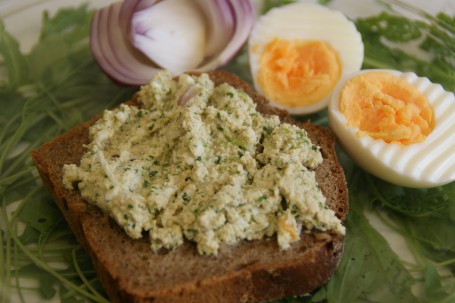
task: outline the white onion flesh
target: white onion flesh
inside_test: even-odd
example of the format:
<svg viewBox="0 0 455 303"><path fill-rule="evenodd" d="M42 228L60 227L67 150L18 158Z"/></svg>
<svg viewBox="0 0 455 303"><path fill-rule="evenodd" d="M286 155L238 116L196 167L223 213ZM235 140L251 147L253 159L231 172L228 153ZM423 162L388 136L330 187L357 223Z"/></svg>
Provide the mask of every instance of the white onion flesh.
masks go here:
<svg viewBox="0 0 455 303"><path fill-rule="evenodd" d="M96 12L92 21L90 44L94 58L104 72L114 80L122 84L135 86L147 83L161 69L167 69L175 75L188 71L207 71L215 69L226 63L238 52L245 42L254 23L255 17L254 7L251 0L168 0L163 1L151 0L126 0L123 2L115 3Z"/></svg>
<svg viewBox="0 0 455 303"><path fill-rule="evenodd" d="M130 35L133 45L158 65L169 70L172 74L194 69L203 61L205 54L206 27L202 13L191 1L185 0L166 0L148 8L134 13L131 19L131 31Z"/></svg>

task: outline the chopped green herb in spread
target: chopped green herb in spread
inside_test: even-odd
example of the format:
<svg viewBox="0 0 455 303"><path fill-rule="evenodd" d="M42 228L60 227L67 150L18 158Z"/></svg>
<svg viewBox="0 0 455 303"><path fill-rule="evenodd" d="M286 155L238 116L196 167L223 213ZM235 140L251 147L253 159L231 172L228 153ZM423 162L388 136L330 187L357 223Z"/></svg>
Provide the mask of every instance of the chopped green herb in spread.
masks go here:
<svg viewBox="0 0 455 303"><path fill-rule="evenodd" d="M302 230L332 230L344 235L344 228L334 212L326 207L325 198L318 187L313 169L323 161L318 147L311 143L304 130L289 124L281 123L277 116L263 116L256 111L255 104L246 93L225 84L216 87L206 74L199 76L182 75L176 82L168 73L162 72L139 92L140 107L123 105L112 111L105 111L102 118L90 128L90 143L80 165L65 165L64 170L64 184L71 189L75 183L83 197L110 214L131 238L140 238L145 230L149 232L152 250L172 249L182 244L185 239L196 242L200 254L217 254L222 243L233 244L242 240L254 240L276 234L281 249L287 249L294 242L299 240Z"/></svg>

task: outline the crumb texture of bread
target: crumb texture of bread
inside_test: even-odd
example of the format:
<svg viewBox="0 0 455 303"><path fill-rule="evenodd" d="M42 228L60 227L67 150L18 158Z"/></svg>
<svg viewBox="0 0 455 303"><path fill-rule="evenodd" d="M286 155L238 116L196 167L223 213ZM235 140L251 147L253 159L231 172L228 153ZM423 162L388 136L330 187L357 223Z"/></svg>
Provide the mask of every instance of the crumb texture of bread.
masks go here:
<svg viewBox="0 0 455 303"><path fill-rule="evenodd" d="M268 238L258 241L245 241L233 246L224 246L217 256L198 255L194 244L187 242L173 251L153 253L147 238L136 240L130 239L116 223L98 208L85 202L77 191L69 191L62 185L63 165L73 163L77 165L84 151L83 145L88 143L88 128L99 117L96 117L75 127L49 143L32 152L32 156L45 186L53 196L79 242L90 255L95 269L111 301L120 303L137 302L163 303L180 302L208 303L265 302L285 297L307 294L323 284L330 278L339 262L343 248L343 237L335 234L319 232L308 234L302 234L302 239L284 251L280 250L275 238ZM265 99L259 95L247 84L235 76L221 70L209 73L211 79L217 85L225 82L248 93L257 104L258 111L266 115L277 114L283 121L294 124L306 130L311 140L320 146L324 161L316 170L316 177L329 206L344 221L348 210L348 194L344 173L335 153L335 137L330 130L309 123L292 120L286 112L270 107ZM134 98L130 103L135 104Z"/></svg>

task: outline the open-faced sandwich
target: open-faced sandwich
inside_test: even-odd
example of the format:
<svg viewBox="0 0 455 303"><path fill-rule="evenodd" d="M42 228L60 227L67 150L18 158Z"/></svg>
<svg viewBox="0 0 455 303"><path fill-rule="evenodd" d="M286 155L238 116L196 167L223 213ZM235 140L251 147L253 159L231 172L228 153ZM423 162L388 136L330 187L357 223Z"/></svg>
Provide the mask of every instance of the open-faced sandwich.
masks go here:
<svg viewBox="0 0 455 303"><path fill-rule="evenodd" d="M90 255L96 270L110 299L114 302L260 302L307 294L326 282L333 273L341 257L345 229L343 224L348 208L348 196L344 173L335 154L335 138L330 130L305 122L295 121L284 111L273 108L247 84L232 74L218 71L205 74L183 74L177 79L164 72L160 73L129 101L77 126L33 152L33 158L47 188L52 194L77 238Z"/></svg>

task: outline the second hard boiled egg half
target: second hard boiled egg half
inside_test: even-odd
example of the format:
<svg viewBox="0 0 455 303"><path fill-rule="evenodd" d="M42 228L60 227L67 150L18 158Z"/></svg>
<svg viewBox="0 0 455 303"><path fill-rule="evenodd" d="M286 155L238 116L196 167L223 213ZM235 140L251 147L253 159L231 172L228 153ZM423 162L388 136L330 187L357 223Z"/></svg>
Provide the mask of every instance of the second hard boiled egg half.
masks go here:
<svg viewBox="0 0 455 303"><path fill-rule="evenodd" d="M302 2L298 2L273 9L258 19L249 39L248 51L253 81L257 90L264 95L276 106L286 110L293 114L306 114L318 111L325 107L333 89L340 79L353 72L360 70L363 60L363 45L360 33L356 29L355 25L342 13L317 4Z"/></svg>
<svg viewBox="0 0 455 303"><path fill-rule="evenodd" d="M455 97L453 93L445 91L441 85L433 83L426 77L419 77L415 73L390 70L363 70L343 79L336 87L330 100L328 112L330 124L346 153L360 166L372 174L382 179L401 186L419 188L425 188L439 186L455 181Z"/></svg>

